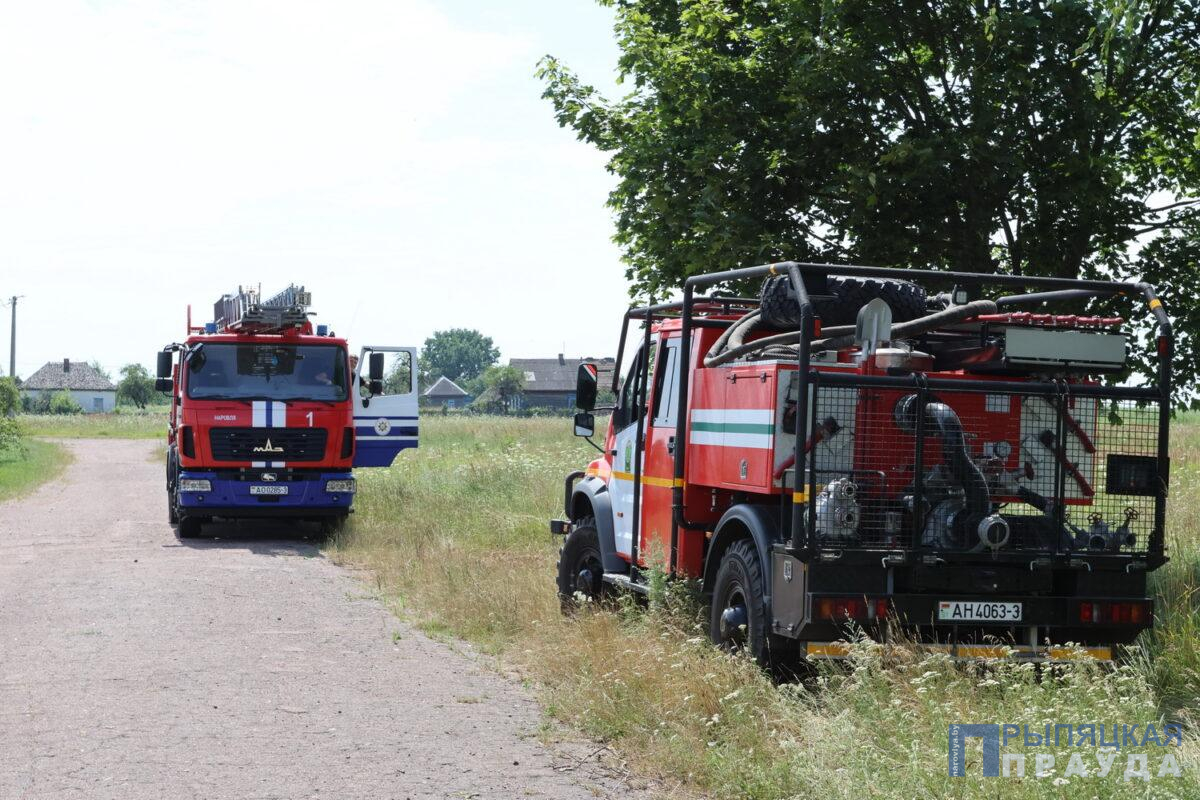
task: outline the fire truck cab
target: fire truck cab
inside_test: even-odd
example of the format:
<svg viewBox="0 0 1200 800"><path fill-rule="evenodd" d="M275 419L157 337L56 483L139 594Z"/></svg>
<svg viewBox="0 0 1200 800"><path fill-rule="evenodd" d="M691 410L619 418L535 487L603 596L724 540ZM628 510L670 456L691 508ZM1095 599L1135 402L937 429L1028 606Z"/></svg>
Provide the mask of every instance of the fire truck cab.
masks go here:
<svg viewBox="0 0 1200 800"><path fill-rule="evenodd" d="M1106 658L1153 623L1146 574L1163 564L1172 334L1169 320L1151 285L785 263L690 277L681 302L632 309L626 314L612 387L616 398L599 458L566 478L563 520L551 521L551 530L564 536L556 584L565 609L619 587L645 594L652 563L676 578L697 580L710 604L710 636L721 647L747 650L765 664L781 656L842 657L852 627L884 639L895 629L961 657ZM595 366L580 366L575 435L591 436L598 379ZM1154 384L1113 385L1133 357L1158 363ZM697 289L764 278L759 297L697 296ZM1106 310L1121 297L1144 299L1148 318L1132 324ZM1133 331L1156 329L1152 349L1139 354ZM1028 290L987 298L988 289Z"/></svg>
<svg viewBox="0 0 1200 800"><path fill-rule="evenodd" d="M294 286L264 301L256 291L242 289L217 301L212 322L193 327L189 308L186 340L166 346L158 355L158 390L171 393L166 485L169 520L183 538L199 536L203 524L218 518L272 517L322 522L335 528L349 515L357 488L353 467L389 466L401 450L417 446L419 428L414 347L366 346L352 356L345 340L309 320L310 293ZM384 393L385 362L389 357L402 365L399 374L409 377L393 394Z"/></svg>

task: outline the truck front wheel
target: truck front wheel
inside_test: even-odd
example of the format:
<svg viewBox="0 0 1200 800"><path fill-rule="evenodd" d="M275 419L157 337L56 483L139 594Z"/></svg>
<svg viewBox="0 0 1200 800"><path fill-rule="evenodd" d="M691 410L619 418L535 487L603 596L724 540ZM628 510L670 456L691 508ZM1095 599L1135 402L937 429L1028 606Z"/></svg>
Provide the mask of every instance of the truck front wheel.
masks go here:
<svg viewBox="0 0 1200 800"><path fill-rule="evenodd" d="M177 456L173 448L168 451L166 473L166 483L169 524L173 526L179 523L179 515L175 490L178 477L178 471Z"/></svg>
<svg viewBox="0 0 1200 800"><path fill-rule="evenodd" d="M179 519L177 531L179 538L196 538L201 535L202 519L195 516L183 516Z"/></svg>
<svg viewBox="0 0 1200 800"><path fill-rule="evenodd" d="M744 539L732 543L723 555L714 583L710 620L710 639L724 650L748 652L760 665L767 666L769 660L767 623L764 599L764 580L760 563L752 541Z"/></svg>
<svg viewBox="0 0 1200 800"><path fill-rule="evenodd" d="M599 600L604 593L603 570L599 538L594 517L585 517L576 522L564 542L559 555L557 584L561 607L565 614L576 608L580 596L590 601Z"/></svg>

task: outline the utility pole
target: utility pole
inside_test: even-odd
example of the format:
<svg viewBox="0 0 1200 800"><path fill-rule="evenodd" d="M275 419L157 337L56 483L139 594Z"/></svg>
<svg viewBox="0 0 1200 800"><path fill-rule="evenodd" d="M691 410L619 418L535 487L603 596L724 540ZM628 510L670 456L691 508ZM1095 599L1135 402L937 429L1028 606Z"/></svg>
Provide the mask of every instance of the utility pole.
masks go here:
<svg viewBox="0 0 1200 800"><path fill-rule="evenodd" d="M11 325L10 348L10 377L15 380L16 376L15 371L15 358L16 324L15 320L16 314L17 302L22 296L12 296L6 304L11 306Z"/></svg>

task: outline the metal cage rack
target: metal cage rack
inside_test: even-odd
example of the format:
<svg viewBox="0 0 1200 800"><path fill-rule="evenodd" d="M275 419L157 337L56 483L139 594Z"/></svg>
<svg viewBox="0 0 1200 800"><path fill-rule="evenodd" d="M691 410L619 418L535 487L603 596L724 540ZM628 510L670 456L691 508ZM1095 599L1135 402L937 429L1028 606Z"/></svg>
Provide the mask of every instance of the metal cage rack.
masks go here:
<svg viewBox="0 0 1200 800"><path fill-rule="evenodd" d="M1127 570L1135 566L1151 570L1165 562L1163 529L1169 469L1168 447L1173 335L1169 319L1151 284L971 273L908 270L863 266L783 262L693 276L684 281L682 301L629 309L624 319L614 374L615 393L630 321L643 322L644 347L649 345L653 322L669 318L682 319L680 363L691 364L691 331L698 327L728 327L732 321L713 317L758 305L757 299L697 295L706 287L779 275L787 276L801 310L796 365L802 384L797 396L794 463L805 465L806 490L785 495L783 520L790 520L781 545L800 561L854 556L900 563L911 557L932 560L974 559L1029 560L1031 554L1054 563ZM1123 295L1145 298L1156 328L1157 383L1140 387L1118 387L1050 382L944 380L917 373L909 375L832 374L811 369L809 353L815 334L815 313L805 278L820 286L828 274L940 283L976 290L986 285L1028 291L999 298L1004 305ZM916 395L918 429L924 422L923 408L940 392L1007 395L1045 404L1046 442L1037 441L1052 460L1035 478L1050 488L1047 506L1039 509L1014 494L1003 510L1025 521L1009 534L1020 537L1021 552L975 552L938 546L921 535L923 518L936 508L938 485L927 485L926 468L934 465L923 429L896 445L912 455L911 484L900 507L872 500L868 474L858 541L834 543L817 535L814 502L839 467L824 448L805 453L804 425L819 425L821 403L856 404L854 415L894 414L893 409L858 410L857 394L884 391ZM689 521L683 499L687 447L678 447L674 456L670 565L677 564L679 528L704 529L706 525ZM1100 418L1089 446L1070 430L1069 413L1080 402L1092 403ZM1112 481L1113 455L1139 459L1116 466L1150 472L1138 494L1123 493ZM639 417L633 464L633 529L639 526L644 423ZM681 369L675 438L686 442L690 374ZM1091 459L1090 496L1065 464ZM980 425L969 414L962 424L968 435ZM637 396L647 398L646 374L643 370ZM1120 425L1106 417L1113 408L1123 416ZM638 564L638 537L633 537L632 562Z"/></svg>

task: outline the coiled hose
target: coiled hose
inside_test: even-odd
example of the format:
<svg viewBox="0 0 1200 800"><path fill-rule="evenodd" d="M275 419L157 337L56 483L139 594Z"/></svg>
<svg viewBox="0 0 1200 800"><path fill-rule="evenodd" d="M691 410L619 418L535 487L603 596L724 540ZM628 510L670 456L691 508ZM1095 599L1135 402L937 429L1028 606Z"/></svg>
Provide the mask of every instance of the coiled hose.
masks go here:
<svg viewBox="0 0 1200 800"><path fill-rule="evenodd" d="M755 331L761 323L761 313L756 309L740 318L721 335L706 355L704 361L705 367L715 367L759 351L798 344L800 337L800 331L790 331L769 336L746 343L746 337ZM914 337L945 325L953 324L974 316L996 312L997 307L995 301L983 299L945 308L915 320L892 324L891 335L893 340ZM856 344L855 325L842 325L823 330L824 338L811 342L811 353L849 348ZM794 355L795 348L789 348Z"/></svg>

